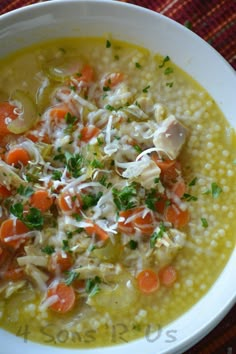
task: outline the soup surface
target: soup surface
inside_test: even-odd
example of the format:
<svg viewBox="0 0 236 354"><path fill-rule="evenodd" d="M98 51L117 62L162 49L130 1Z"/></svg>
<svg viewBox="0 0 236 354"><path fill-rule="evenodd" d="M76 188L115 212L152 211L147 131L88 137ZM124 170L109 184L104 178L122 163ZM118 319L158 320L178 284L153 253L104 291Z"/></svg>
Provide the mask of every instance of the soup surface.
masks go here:
<svg viewBox="0 0 236 354"><path fill-rule="evenodd" d="M157 340L152 333L157 328L160 336L163 326L184 313L206 293L224 267L235 245L235 182L236 148L235 132L228 124L213 99L191 78L174 65L169 56L161 57L141 48L111 39L82 38L73 40L68 38L27 48L0 62L0 294L0 322L2 327L25 340L31 340L51 345L70 347L92 347L122 343L145 335L148 341ZM164 334L169 341L177 340L178 334L173 327L173 332Z"/></svg>

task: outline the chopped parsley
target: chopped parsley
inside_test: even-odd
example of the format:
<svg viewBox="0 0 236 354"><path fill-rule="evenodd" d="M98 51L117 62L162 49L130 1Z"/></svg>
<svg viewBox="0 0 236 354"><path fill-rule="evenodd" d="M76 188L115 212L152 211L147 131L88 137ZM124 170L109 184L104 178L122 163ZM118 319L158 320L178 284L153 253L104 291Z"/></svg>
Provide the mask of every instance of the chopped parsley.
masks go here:
<svg viewBox="0 0 236 354"><path fill-rule="evenodd" d="M111 43L108 39L106 42L106 48L110 48L111 47Z"/></svg>
<svg viewBox="0 0 236 354"><path fill-rule="evenodd" d="M153 233L150 239L150 247L153 248L154 248L157 240L163 237L164 233L166 230L166 228L164 224L162 223L160 223L159 227L159 231Z"/></svg>
<svg viewBox="0 0 236 354"><path fill-rule="evenodd" d="M174 72L173 68L169 67L168 67L164 70L164 74L167 75L168 75Z"/></svg>
<svg viewBox="0 0 236 354"><path fill-rule="evenodd" d="M171 88L172 88L174 83L172 82L167 82L166 85L167 86Z"/></svg>
<svg viewBox="0 0 236 354"><path fill-rule="evenodd" d="M97 276L93 277L95 278L90 278L86 280L85 286L85 290L87 294L91 297L94 296L99 293L101 289L100 288L99 284L101 283L101 279Z"/></svg>
<svg viewBox="0 0 236 354"><path fill-rule="evenodd" d="M189 187L196 185L197 179L197 177L196 177L192 180L191 181L188 185L191 186Z"/></svg>
<svg viewBox="0 0 236 354"><path fill-rule="evenodd" d="M95 206L103 194L101 191L96 194L83 194L81 195L82 201L82 209L85 210L89 209L90 207Z"/></svg>
<svg viewBox="0 0 236 354"><path fill-rule="evenodd" d="M17 190L17 193L21 195L22 196L26 197L30 197L34 192L34 190L30 187L25 187L22 185L21 184Z"/></svg>
<svg viewBox="0 0 236 354"><path fill-rule="evenodd" d="M24 213L23 203L17 203L15 204L10 206L10 212L25 224L29 229L33 229L40 230L42 229L44 223L44 219L40 210L36 208L32 207L28 209L30 210L25 214Z"/></svg>
<svg viewBox="0 0 236 354"><path fill-rule="evenodd" d="M137 194L136 185L137 184L133 183L129 185L124 187L123 189L119 190L115 188L112 189L113 199L114 203L119 211L123 210L127 210L135 207L136 205L136 198Z"/></svg>
<svg viewBox="0 0 236 354"><path fill-rule="evenodd" d="M142 89L143 93L147 93L150 88L150 85L146 86L143 90Z"/></svg>
<svg viewBox="0 0 236 354"><path fill-rule="evenodd" d="M138 245L138 242L134 240L130 240L129 242L129 246L131 250L133 250L137 249Z"/></svg>
<svg viewBox="0 0 236 354"><path fill-rule="evenodd" d="M62 249L67 252L71 252L69 245L69 241L64 239L65 240L62 240L63 245Z"/></svg>
<svg viewBox="0 0 236 354"><path fill-rule="evenodd" d="M136 62L135 64L136 68L141 69L143 67L139 64L141 63Z"/></svg>
<svg viewBox="0 0 236 354"><path fill-rule="evenodd" d="M54 170L52 173L52 179L55 180L61 180L62 174L62 172L58 170Z"/></svg>
<svg viewBox="0 0 236 354"><path fill-rule="evenodd" d="M50 255L54 253L55 251L55 250L54 246L50 245L48 245L44 247L41 249L42 252L48 254L46 255Z"/></svg>
<svg viewBox="0 0 236 354"><path fill-rule="evenodd" d="M70 112L67 112L65 116L65 120L68 125L74 125L77 120L77 117L73 116L72 116Z"/></svg>
<svg viewBox="0 0 236 354"><path fill-rule="evenodd" d="M222 188L219 186L214 182L211 184L211 189L209 189L202 193L205 194L211 194L214 199L217 198L218 198L222 191Z"/></svg>
<svg viewBox="0 0 236 354"><path fill-rule="evenodd" d="M196 201L199 199L195 196L191 195L187 193L184 193L183 197L181 198L189 202L190 201Z"/></svg>
<svg viewBox="0 0 236 354"><path fill-rule="evenodd" d="M110 91L112 89L108 86L104 86L103 89L104 92Z"/></svg>
<svg viewBox="0 0 236 354"><path fill-rule="evenodd" d="M146 206L150 209L154 211L156 210L156 201L157 203L160 199L160 196L157 195L156 189L152 188L151 190L147 192L145 202Z"/></svg>
<svg viewBox="0 0 236 354"><path fill-rule="evenodd" d="M213 198L218 198L222 191L222 188L215 183L214 181L211 185L211 193Z"/></svg>
<svg viewBox="0 0 236 354"><path fill-rule="evenodd" d="M143 152L142 151L141 147L138 145L134 145L133 148L139 153Z"/></svg>
<svg viewBox="0 0 236 354"><path fill-rule="evenodd" d="M208 223L206 219L207 218L202 217L201 220L202 225L205 229L206 228L208 227Z"/></svg>
<svg viewBox="0 0 236 354"><path fill-rule="evenodd" d="M90 163L91 167L96 168L103 168L104 167L103 163L96 159L95 159Z"/></svg>
<svg viewBox="0 0 236 354"><path fill-rule="evenodd" d="M81 170L83 166L84 161L83 156L79 153L73 155L69 153L66 152L65 155L66 161L66 165L68 169L68 170L72 175L74 178L78 178L81 174Z"/></svg>
<svg viewBox="0 0 236 354"><path fill-rule="evenodd" d="M159 66L159 68L163 68L164 67L166 62L170 61L170 57L169 56L165 56L162 62Z"/></svg>
<svg viewBox="0 0 236 354"><path fill-rule="evenodd" d="M66 272L67 276L67 278L65 280L65 284L68 286L72 284L77 278L78 280L79 275L80 274L76 272L72 270L73 271L68 271Z"/></svg>
<svg viewBox="0 0 236 354"><path fill-rule="evenodd" d="M105 106L105 109L111 111L115 111L116 109L112 106L108 104L108 105Z"/></svg>

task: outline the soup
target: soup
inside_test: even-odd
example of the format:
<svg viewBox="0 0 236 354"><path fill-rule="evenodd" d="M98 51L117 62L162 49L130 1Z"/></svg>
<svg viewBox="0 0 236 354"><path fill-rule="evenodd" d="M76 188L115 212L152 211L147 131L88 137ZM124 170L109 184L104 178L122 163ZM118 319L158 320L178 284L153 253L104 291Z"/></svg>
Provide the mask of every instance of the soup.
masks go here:
<svg viewBox="0 0 236 354"><path fill-rule="evenodd" d="M207 292L223 269L235 245L235 220L234 216L235 186L235 132L228 124L214 101L205 90L176 66L169 56L161 57L142 48L108 38L67 38L33 46L2 60L0 68L0 197L1 201L0 252L0 302L1 326L15 335L45 344L69 347L94 347L122 343L144 336L152 342L153 331L158 330L185 312ZM166 334L167 340L174 341L176 335L174 330Z"/></svg>

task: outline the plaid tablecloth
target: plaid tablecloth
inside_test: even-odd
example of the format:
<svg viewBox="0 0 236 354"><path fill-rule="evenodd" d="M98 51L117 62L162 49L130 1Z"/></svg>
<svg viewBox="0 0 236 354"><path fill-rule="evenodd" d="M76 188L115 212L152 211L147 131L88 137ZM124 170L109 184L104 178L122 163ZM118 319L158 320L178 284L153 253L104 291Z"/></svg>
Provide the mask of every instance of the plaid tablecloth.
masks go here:
<svg viewBox="0 0 236 354"><path fill-rule="evenodd" d="M119 0L151 9L171 18L188 27L209 43L236 69L236 0ZM219 325L197 344L187 351L185 354L232 354L236 353L236 304L226 317L221 321ZM0 15L17 8L42 1L36 0L0 0ZM235 274L232 280L235 281Z"/></svg>

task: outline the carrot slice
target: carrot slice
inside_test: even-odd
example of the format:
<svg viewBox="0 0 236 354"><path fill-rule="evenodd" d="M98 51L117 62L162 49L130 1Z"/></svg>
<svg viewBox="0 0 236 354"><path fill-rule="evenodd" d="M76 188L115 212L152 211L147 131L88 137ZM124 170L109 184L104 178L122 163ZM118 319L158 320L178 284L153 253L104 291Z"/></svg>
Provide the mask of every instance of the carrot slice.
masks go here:
<svg viewBox="0 0 236 354"><path fill-rule="evenodd" d="M25 224L19 220L17 219L8 219L2 222L0 229L0 240L6 244L7 245L16 249L17 248L23 243L26 241L24 237L20 237L15 239L9 239L11 240L6 239L9 238L13 236L19 236L28 232L29 230Z"/></svg>
<svg viewBox="0 0 236 354"><path fill-rule="evenodd" d="M153 233L154 229L155 228L153 223L154 221L153 217L150 211L147 213L143 215L145 216L140 215L136 215L138 216L133 220L134 229L135 228L139 229L142 233L144 235L150 235ZM136 212L136 214L143 213L144 209L144 207L138 207L140 208L135 208L134 212L134 216Z"/></svg>
<svg viewBox="0 0 236 354"><path fill-rule="evenodd" d="M152 234L154 230L154 226L153 222L154 220L151 213L149 212L143 216L142 215L143 210L144 212L144 207L139 207L119 212L119 216L125 219L118 222L118 229L122 232L124 232L128 234L132 234L136 231L134 230L137 229L144 235L150 235ZM131 217L133 217L131 221L127 222L127 220ZM136 218L135 214L137 214Z"/></svg>
<svg viewBox="0 0 236 354"><path fill-rule="evenodd" d="M82 206L82 201L79 195L72 195L71 193L67 192L63 192L59 195L58 200L58 204L61 211L69 214L74 213L76 213L80 211Z"/></svg>
<svg viewBox="0 0 236 354"><path fill-rule="evenodd" d="M130 234L132 234L134 231L134 226L132 222L127 222L127 219L132 216L133 212L132 209L127 209L129 210L120 211L119 214L119 218L122 218L121 221L118 221L118 229L120 232L124 232Z"/></svg>
<svg viewBox="0 0 236 354"><path fill-rule="evenodd" d="M168 206L165 211L165 220L173 224L175 228L181 228L188 224L189 218L189 211L187 210L181 210L177 205L173 204L169 206Z"/></svg>
<svg viewBox="0 0 236 354"><path fill-rule="evenodd" d="M68 253L59 251L58 253L52 254L49 260L48 267L49 271L54 272L58 270L59 270L62 272L67 270L71 268L73 264L73 256Z"/></svg>
<svg viewBox="0 0 236 354"><path fill-rule="evenodd" d="M152 160L154 161L161 170L161 175L160 173L161 181L168 186L170 186L176 183L177 178L180 174L181 170L180 169L180 164L178 161L174 160L160 160L157 154L156 153L152 153L151 156Z"/></svg>
<svg viewBox="0 0 236 354"><path fill-rule="evenodd" d="M16 268L12 268L5 271L4 272L2 276L2 279L10 281L17 281L25 278L25 273L23 268L17 267Z"/></svg>
<svg viewBox="0 0 236 354"><path fill-rule="evenodd" d="M70 311L74 307L75 303L75 292L72 286L68 286L64 283L61 282L52 287L49 288L47 292L47 298L49 298L55 295L57 296L58 300L51 305L50 304L49 308L54 311L60 313L66 313Z"/></svg>
<svg viewBox="0 0 236 354"><path fill-rule="evenodd" d="M159 275L160 280L161 284L166 285L164 286L170 287L174 284L177 279L177 272L174 266L169 265L160 270Z"/></svg>
<svg viewBox="0 0 236 354"><path fill-rule="evenodd" d="M81 75L76 75L75 77L77 81L84 81L88 83L92 81L93 81L94 77L94 70L90 65L86 64L81 71Z"/></svg>
<svg viewBox="0 0 236 354"><path fill-rule="evenodd" d="M159 277L158 277L157 273L150 269L146 269L146 270L141 271L137 276L138 287L140 291L146 294L150 294L158 290L158 289L160 285Z"/></svg>
<svg viewBox="0 0 236 354"><path fill-rule="evenodd" d="M184 181L183 180L179 180L179 181L175 183L172 189L172 190L175 194L177 197L182 198L184 194L186 191L186 185Z"/></svg>
<svg viewBox="0 0 236 354"><path fill-rule="evenodd" d="M85 229L88 235L91 236L95 235L98 241L104 241L108 239L109 237L108 233L99 226L97 224L93 224L92 226L85 227ZM90 224L90 220L86 220L89 222Z"/></svg>
<svg viewBox="0 0 236 354"><path fill-rule="evenodd" d="M64 104L59 104L55 106L50 109L50 113L49 113L51 120L55 121L60 120L64 120L66 115L66 114L71 113L67 105L63 103Z"/></svg>
<svg viewBox="0 0 236 354"><path fill-rule="evenodd" d="M10 133L7 126L8 126L7 119L11 120L15 120L18 116L14 111L16 107L8 102L0 102L0 135L10 134L8 133Z"/></svg>
<svg viewBox="0 0 236 354"><path fill-rule="evenodd" d="M83 127L80 132L80 140L87 143L94 137L95 137L100 133L100 129L95 126L92 125L88 125Z"/></svg>
<svg viewBox="0 0 236 354"><path fill-rule="evenodd" d="M10 196L11 196L11 191L8 190L5 186L1 185L0 186L0 198L6 198Z"/></svg>
<svg viewBox="0 0 236 354"><path fill-rule="evenodd" d="M30 204L34 207L38 209L43 212L45 212L48 210L49 210L53 203L53 199L52 198L46 190L38 190L31 196L30 200Z"/></svg>
<svg viewBox="0 0 236 354"><path fill-rule="evenodd" d="M20 164L27 165L31 158L28 152L28 151L23 148L19 147L16 147L12 149L6 154L5 160L7 164L17 166Z"/></svg>

